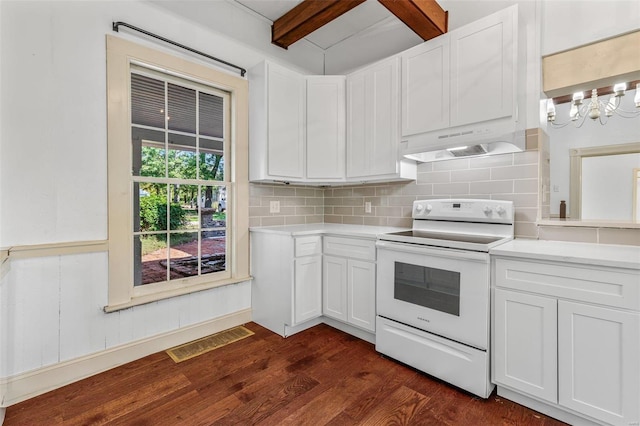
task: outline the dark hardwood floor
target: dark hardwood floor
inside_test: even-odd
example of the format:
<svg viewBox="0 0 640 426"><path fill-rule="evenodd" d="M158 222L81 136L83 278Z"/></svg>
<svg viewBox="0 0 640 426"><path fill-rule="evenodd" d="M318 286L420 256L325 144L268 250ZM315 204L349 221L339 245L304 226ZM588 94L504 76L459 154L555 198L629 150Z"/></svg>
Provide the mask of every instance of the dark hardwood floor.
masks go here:
<svg viewBox="0 0 640 426"><path fill-rule="evenodd" d="M320 325L285 339L253 323L246 326L255 332L253 336L176 365L165 352L155 354L9 407L6 413L5 426L24 425L92 425L97 424L156 425L390 425L558 425L562 423L494 395L487 400L483 400L377 354L372 345L325 325Z"/></svg>

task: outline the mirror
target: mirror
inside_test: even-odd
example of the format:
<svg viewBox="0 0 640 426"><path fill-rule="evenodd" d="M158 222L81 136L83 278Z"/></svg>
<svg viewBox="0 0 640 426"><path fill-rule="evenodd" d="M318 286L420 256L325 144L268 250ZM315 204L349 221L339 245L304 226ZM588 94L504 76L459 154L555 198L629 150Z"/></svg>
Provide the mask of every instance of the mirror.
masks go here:
<svg viewBox="0 0 640 426"><path fill-rule="evenodd" d="M561 128L548 125L546 131L549 137L550 167L550 217L558 217L561 199L567 202L567 216L572 220L580 220L630 222L634 221L633 204L633 166L628 171L628 175L617 178L620 182L625 182L629 189L623 193L618 183L613 183L605 178L616 173L619 168L617 162L626 159L613 148L607 152L607 147L633 144L637 145L640 141L640 117L624 118L615 115L609 118L604 125L587 118L581 127L575 127L573 123ZM608 214L597 217L601 213L588 211L586 216L582 210L582 199L600 198L595 192L599 183L605 183L609 194L615 194L614 200L626 203L628 214L625 218L612 219ZM583 170L572 178L571 171L572 158L580 158L580 168L585 164L583 157L590 157L586 162L587 169L595 168L597 175L595 182L583 174ZM635 110L634 98L635 90L627 90L621 100L620 108L629 111ZM555 106L558 122L568 122L571 102ZM626 153L640 152L637 147ZM587 182L581 182L584 177Z"/></svg>
<svg viewBox="0 0 640 426"><path fill-rule="evenodd" d="M638 170L640 170L640 143L636 143L585 148L570 149L570 212L569 216L573 219L592 220L602 220L622 222L637 220L636 206L638 197Z"/></svg>

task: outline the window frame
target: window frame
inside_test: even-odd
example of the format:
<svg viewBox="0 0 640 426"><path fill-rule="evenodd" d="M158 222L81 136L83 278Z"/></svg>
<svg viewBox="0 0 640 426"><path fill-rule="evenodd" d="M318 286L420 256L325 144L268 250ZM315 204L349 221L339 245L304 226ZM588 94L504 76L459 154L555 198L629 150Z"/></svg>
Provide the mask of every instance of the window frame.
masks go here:
<svg viewBox="0 0 640 426"><path fill-rule="evenodd" d="M114 36L107 34L107 105L108 127L107 143L108 175L108 214L109 280L108 303L103 309L107 312L216 287L250 280L249 257L248 200L249 196L248 173L248 83L246 79ZM221 279L206 275L134 287L133 222L133 197L131 123L131 70L140 65L158 72L215 88L229 94L231 112L227 122L229 126L229 149L225 157L225 169L230 172L225 178L227 189L227 232L226 240L228 257L226 267L229 272L228 276Z"/></svg>

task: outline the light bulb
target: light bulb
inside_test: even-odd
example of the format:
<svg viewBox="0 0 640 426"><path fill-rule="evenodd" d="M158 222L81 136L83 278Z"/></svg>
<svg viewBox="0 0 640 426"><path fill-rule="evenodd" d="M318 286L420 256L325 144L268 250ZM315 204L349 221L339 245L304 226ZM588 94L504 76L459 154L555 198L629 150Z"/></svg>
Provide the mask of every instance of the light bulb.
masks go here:
<svg viewBox="0 0 640 426"><path fill-rule="evenodd" d="M619 83L614 85L613 90L616 97L623 96L626 89L626 83Z"/></svg>
<svg viewBox="0 0 640 426"><path fill-rule="evenodd" d="M552 123L555 119L556 113L555 106L553 102L553 99L548 99L547 102L547 120Z"/></svg>
<svg viewBox="0 0 640 426"><path fill-rule="evenodd" d="M584 98L584 93L582 92L577 92L573 94L573 98L572 99L574 103L578 105L582 104L582 102Z"/></svg>

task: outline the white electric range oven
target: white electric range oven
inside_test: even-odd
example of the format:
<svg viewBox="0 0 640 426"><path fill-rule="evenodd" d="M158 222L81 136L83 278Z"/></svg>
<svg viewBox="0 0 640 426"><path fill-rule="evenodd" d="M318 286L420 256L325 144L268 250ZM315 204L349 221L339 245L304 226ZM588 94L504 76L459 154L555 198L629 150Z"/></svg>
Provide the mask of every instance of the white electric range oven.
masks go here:
<svg viewBox="0 0 640 426"><path fill-rule="evenodd" d="M494 387L491 383L489 367L490 270L489 249L512 239L514 211L512 201L464 199L415 200L413 207L413 230L379 235L377 243L377 302L376 347L377 351L484 398L489 396Z"/></svg>

